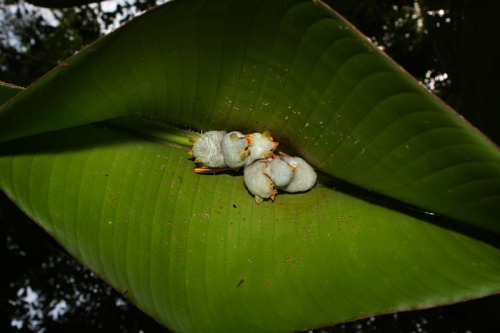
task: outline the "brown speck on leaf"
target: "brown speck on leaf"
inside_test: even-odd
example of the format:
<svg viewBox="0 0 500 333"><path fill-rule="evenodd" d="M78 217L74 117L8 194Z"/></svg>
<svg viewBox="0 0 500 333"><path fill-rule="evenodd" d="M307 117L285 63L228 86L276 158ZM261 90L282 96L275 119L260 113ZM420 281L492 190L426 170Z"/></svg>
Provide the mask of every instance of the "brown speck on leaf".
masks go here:
<svg viewBox="0 0 500 333"><path fill-rule="evenodd" d="M245 280L243 279L241 279L237 285L238 288L243 282L244 284Z"/></svg>

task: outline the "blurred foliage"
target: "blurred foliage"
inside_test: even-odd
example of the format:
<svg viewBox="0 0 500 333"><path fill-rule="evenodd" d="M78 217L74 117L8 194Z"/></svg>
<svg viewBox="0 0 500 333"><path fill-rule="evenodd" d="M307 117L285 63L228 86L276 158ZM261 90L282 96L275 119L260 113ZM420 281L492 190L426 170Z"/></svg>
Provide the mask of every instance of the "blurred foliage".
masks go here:
<svg viewBox="0 0 500 333"><path fill-rule="evenodd" d="M22 86L26 86L46 73L63 60L69 57L84 46L92 42L100 36L100 27L96 19L96 13L88 7L70 9L59 12L53 12L57 25L55 26L48 22L43 15L24 3L19 3L18 7L9 6L1 7L2 23L0 23L0 80Z"/></svg>
<svg viewBox="0 0 500 333"><path fill-rule="evenodd" d="M105 332L142 332L164 331L162 326L143 313L128 301L125 295L121 295L66 253L47 233L37 226L16 207L5 195L0 194L0 230L2 274L1 279L0 328L2 332L18 331L33 332L53 332L60 331L78 333L98 330Z"/></svg>
<svg viewBox="0 0 500 333"><path fill-rule="evenodd" d="M500 1L487 0L479 4L466 0L422 0L374 1L327 0L328 4L340 13L404 68L494 140L500 142L498 101L494 98L497 89L496 78L499 73L500 46L496 40L494 15L500 8ZM118 293L70 257L44 232L18 210L5 195L0 196L0 234L2 257L0 320L2 333L16 329L10 324L15 323L27 332L86 331L99 330L109 332L147 332L160 330L161 326L128 302L126 296ZM143 0L120 2L113 11L105 12L101 3L69 8L42 11L20 0L0 0L0 80L26 87L59 63L115 27L163 1ZM315 331L320 332L433 332L500 331L500 324L496 321L496 314L500 313L500 295L440 308L374 317Z"/></svg>
<svg viewBox="0 0 500 333"><path fill-rule="evenodd" d="M380 1L376 2L364 1L328 0L328 4L337 11L393 58L399 64L418 79L423 81L426 71L432 68L438 72L442 70L430 46L428 35L422 25L422 12L417 2L413 0L387 1ZM421 56L418 62L414 60Z"/></svg>
<svg viewBox="0 0 500 333"><path fill-rule="evenodd" d="M498 101L494 97L497 92L497 82L500 71L500 45L497 40L495 13L500 12L500 2L495 0L484 0L479 3L468 0L419 0L373 1L326 0L326 2L341 14L373 41L399 64L424 84L498 145L500 141L500 110Z"/></svg>
<svg viewBox="0 0 500 333"><path fill-rule="evenodd" d="M27 86L45 74L58 64L86 46L113 28L124 23L144 11L156 5L156 0L142 0L127 2L117 5L115 10L110 12L103 11L101 3L68 8L41 10L21 0L0 0L0 81L11 83L20 86Z"/></svg>

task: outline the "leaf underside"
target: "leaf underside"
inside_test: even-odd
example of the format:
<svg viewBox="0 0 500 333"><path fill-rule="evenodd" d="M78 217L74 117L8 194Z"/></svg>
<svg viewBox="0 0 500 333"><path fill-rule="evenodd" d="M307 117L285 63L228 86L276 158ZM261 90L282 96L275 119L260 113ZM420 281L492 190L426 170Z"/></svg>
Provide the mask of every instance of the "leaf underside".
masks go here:
<svg viewBox="0 0 500 333"><path fill-rule="evenodd" d="M497 148L404 73L333 12L316 1L182 1L178 0L151 11L80 52L0 109L0 179L0 186L23 210L57 239L69 252L162 323L178 332L297 331L375 314L433 306L499 292L500 255L499 242L500 155ZM223 129L249 132L269 130L285 150L305 158L321 172L323 181L306 194L279 194L275 201L255 205L238 172L203 176L192 172L193 163L182 144L192 135L181 131L170 137L165 126L136 128L144 120L201 130ZM445 217L450 228L444 228L419 214L408 214L400 203ZM364 189L364 195L335 190L329 186L335 178ZM382 204L364 197L374 191L391 199ZM473 227L482 237L452 226ZM125 123L104 122L123 118Z"/></svg>

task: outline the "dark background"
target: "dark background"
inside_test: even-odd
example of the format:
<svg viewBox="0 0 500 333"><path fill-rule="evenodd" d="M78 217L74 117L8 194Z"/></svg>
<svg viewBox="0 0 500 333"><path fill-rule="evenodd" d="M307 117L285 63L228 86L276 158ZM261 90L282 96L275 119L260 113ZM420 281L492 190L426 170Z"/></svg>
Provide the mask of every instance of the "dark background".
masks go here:
<svg viewBox="0 0 500 333"><path fill-rule="evenodd" d="M497 100L500 51L499 32L495 20L500 10L500 1L428 0L377 1L369 0L331 0L326 2L345 17L409 72L498 144L500 140L500 112ZM27 217L4 195L0 193L0 270L0 331L41 332L166 332L164 328L139 310L124 297L99 279L65 252L53 239ZM154 0L132 0L110 12L104 12L99 5L75 7L56 11L58 25L54 26L47 22L37 9L17 0L0 0L0 46L0 80L26 87L59 63L96 39L116 21L123 23L142 11L156 5ZM482 299L431 309L378 316L316 330L312 332L500 332L500 294Z"/></svg>

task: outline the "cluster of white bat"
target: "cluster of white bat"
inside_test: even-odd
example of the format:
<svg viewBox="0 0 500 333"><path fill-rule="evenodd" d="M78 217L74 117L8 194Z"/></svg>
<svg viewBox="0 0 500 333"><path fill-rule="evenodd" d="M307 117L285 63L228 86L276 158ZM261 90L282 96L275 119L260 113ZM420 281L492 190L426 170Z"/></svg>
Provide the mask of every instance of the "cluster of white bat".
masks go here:
<svg viewBox="0 0 500 333"><path fill-rule="evenodd" d="M274 199L279 190L287 192L301 192L309 190L315 185L317 178L316 172L306 161L299 157L294 157L281 153L277 156L274 152L279 143L274 141L269 132L249 134L245 135L237 131L227 133L223 131L207 131L198 139L192 140L193 146L189 153L195 157L194 162L200 166L193 170L198 173L213 172L244 168L244 182L248 190L254 195L257 204L268 198Z"/></svg>

